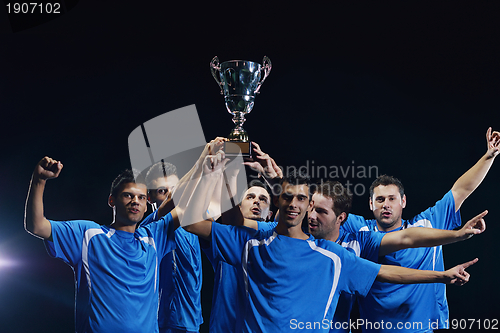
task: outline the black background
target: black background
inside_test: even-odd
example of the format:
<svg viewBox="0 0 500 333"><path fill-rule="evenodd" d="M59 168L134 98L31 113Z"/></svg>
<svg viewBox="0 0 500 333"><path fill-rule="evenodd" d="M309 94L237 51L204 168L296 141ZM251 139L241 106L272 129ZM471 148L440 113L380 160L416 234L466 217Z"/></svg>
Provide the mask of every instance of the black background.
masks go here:
<svg viewBox="0 0 500 333"><path fill-rule="evenodd" d="M430 2L412 1L353 2L341 1L320 5L310 1L276 4L179 1L173 4L159 1L84 1L65 3L66 13L52 20L28 27L35 18L8 16L5 5L0 11L0 110L2 117L0 175L0 259L12 263L0 266L0 332L71 332L74 324L74 287L72 271L67 265L48 256L41 241L27 234L23 228L24 203L33 167L45 155L61 160L65 166L60 178L49 182L45 198L45 215L52 219L87 219L109 224L113 215L106 202L112 179L130 164L127 138L132 130L153 117L195 103L207 141L232 129L231 117L225 110L223 99L208 67L215 54L222 60L243 59L259 62L267 54L274 66L244 127L281 166L335 166L378 167L378 173L398 176L406 186L407 204L403 217L407 219L435 203L486 151L485 133L489 126L500 131L498 111L500 12L499 2ZM449 286L450 319L499 319L494 308L500 293L497 285L498 223L500 216L497 195L500 171L495 164L484 181L463 205L461 218L465 221L485 209L490 209L486 234L444 248L446 268L477 257L481 260L469 269L472 281L464 287ZM367 192L354 198L353 212L370 217ZM346 179L366 190L375 177ZM210 293L205 291L204 304L210 304Z"/></svg>

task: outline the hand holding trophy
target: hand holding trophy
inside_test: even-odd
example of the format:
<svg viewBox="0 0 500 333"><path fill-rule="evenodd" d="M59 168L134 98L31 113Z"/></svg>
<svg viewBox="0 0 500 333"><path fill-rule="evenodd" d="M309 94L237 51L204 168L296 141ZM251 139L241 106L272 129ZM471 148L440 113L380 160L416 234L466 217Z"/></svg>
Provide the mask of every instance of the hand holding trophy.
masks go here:
<svg viewBox="0 0 500 333"><path fill-rule="evenodd" d="M231 156L238 155L239 151L235 151L235 148L239 148L243 157L250 157L252 153L251 144L247 133L242 126L245 121L245 115L251 112L253 108L255 96L259 93L260 87L271 71L272 65L270 59L264 55L263 61L263 65L255 62L240 60L227 61L220 64L217 56L215 56L210 63L211 72L214 78L217 82L225 99L226 110L233 115L233 121L236 126L228 136L228 141L236 145L226 145L225 150L226 156Z"/></svg>

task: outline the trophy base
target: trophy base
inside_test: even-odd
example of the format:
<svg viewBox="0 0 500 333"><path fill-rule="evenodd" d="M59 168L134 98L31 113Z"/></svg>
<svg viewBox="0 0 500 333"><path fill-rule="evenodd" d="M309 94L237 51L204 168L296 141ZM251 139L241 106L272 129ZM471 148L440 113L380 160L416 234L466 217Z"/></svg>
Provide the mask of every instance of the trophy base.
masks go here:
<svg viewBox="0 0 500 333"><path fill-rule="evenodd" d="M251 142L235 141L229 141L224 143L224 150L226 157L232 157L237 156L241 154L244 158L250 158L252 154L252 147Z"/></svg>

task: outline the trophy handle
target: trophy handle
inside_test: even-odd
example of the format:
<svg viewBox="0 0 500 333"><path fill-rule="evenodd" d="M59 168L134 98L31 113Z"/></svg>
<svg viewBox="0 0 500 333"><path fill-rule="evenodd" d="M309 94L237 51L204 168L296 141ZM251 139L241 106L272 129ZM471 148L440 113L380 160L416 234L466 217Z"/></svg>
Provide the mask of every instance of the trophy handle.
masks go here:
<svg viewBox="0 0 500 333"><path fill-rule="evenodd" d="M272 64L270 60L267 56L264 56L263 59L263 65L261 69L262 70L264 71L264 74L261 79L255 91L255 93L260 93L259 91L261 86L265 80L268 76L272 68Z"/></svg>
<svg viewBox="0 0 500 333"><path fill-rule="evenodd" d="M211 72L215 80L218 84L221 90L221 92L219 93L223 94L223 85L224 83L220 81L220 79L218 75L220 72L219 60L217 56L216 56L211 60L210 65Z"/></svg>

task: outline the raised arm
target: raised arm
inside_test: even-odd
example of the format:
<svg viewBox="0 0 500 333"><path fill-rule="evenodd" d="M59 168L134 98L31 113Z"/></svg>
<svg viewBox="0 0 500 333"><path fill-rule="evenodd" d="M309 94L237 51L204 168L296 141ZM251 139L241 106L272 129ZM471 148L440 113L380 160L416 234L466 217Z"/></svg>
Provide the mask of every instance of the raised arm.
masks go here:
<svg viewBox="0 0 500 333"><path fill-rule="evenodd" d="M460 230L445 230L419 227L411 228L395 232L385 234L382 239L379 252L379 256L383 256L390 253L403 249L409 248L426 247L430 247L452 243L470 238L474 235L482 233L486 228L484 217L488 212L487 210L470 219Z"/></svg>
<svg viewBox="0 0 500 333"><path fill-rule="evenodd" d="M51 240L51 223L44 217L43 197L46 181L49 179L58 177L63 167L62 163L53 159L45 156L36 166L32 176L25 207L25 211L24 222L26 231L38 237Z"/></svg>
<svg viewBox="0 0 500 333"><path fill-rule="evenodd" d="M186 230L194 234L207 240L211 240L212 219L207 217L207 212L209 205L220 199L220 193L214 193L214 189L223 176L224 167L228 160L224 158L224 153L220 151L215 155L207 155L203 164L203 172L202 176L193 192L189 194L189 198L184 194L175 210L181 209L176 213L179 213L181 226Z"/></svg>
<svg viewBox="0 0 500 333"><path fill-rule="evenodd" d="M468 282L470 274L465 271L468 267L476 263L478 260L477 258L473 260L456 266L444 272L436 271L412 269L398 266L386 265L382 265L377 277L377 281L398 284L436 283L454 284L460 286Z"/></svg>
<svg viewBox="0 0 500 333"><path fill-rule="evenodd" d="M272 191L272 184L268 183L271 181L273 183L280 180L283 176L283 172L282 171L274 160L269 154L263 152L259 144L255 142L252 142L255 160L243 163L259 174ZM224 216L235 225L241 225L258 230L258 222L252 219L244 218L239 209L233 209L222 215Z"/></svg>
<svg viewBox="0 0 500 333"><path fill-rule="evenodd" d="M221 137L218 137L206 144L199 158L193 166L179 181L177 185L174 189L176 195L169 193L158 209L158 217L162 217L170 212L173 219L175 228L180 226L178 210L175 209L175 203L180 201L180 199L184 194L189 195L194 192L194 188L198 185L197 180L201 178L203 163L206 157L214 152L218 151L223 146L223 142L227 140Z"/></svg>
<svg viewBox="0 0 500 333"><path fill-rule="evenodd" d="M492 132L491 126L487 131L486 135L487 145L487 151L476 164L465 173L456 181L451 190L455 201L455 209L457 211L468 196L478 187L485 177L499 152L500 138L500 133L496 131Z"/></svg>

